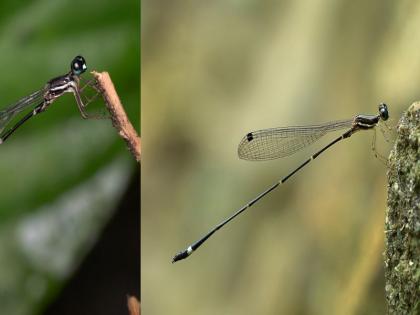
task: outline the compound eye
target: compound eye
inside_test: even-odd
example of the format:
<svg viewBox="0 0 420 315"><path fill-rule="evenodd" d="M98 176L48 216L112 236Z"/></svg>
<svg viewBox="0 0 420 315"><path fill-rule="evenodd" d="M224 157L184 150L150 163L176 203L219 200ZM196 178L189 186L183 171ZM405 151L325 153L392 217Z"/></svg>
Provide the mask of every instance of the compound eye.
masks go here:
<svg viewBox="0 0 420 315"><path fill-rule="evenodd" d="M71 63L71 70L74 74L79 75L80 75L86 71L87 70L87 66L85 60L82 56L76 56Z"/></svg>
<svg viewBox="0 0 420 315"><path fill-rule="evenodd" d="M389 117L389 114L387 106L385 103L381 103L379 106L379 114L382 120L386 121Z"/></svg>

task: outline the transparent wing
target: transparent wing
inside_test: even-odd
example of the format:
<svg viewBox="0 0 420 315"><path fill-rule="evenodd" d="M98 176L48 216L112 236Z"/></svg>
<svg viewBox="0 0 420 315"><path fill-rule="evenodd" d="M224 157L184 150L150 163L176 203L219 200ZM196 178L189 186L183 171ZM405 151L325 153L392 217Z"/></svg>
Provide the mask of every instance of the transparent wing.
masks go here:
<svg viewBox="0 0 420 315"><path fill-rule="evenodd" d="M296 152L313 143L329 132L352 127L353 119L345 120L335 121L317 125L299 126L273 128L256 131L248 133L241 141L238 147L238 154L241 159L256 161L268 160L280 158L288 156Z"/></svg>
<svg viewBox="0 0 420 315"><path fill-rule="evenodd" d="M21 99L15 103L4 109L0 111L0 132L2 131L12 118L22 111L29 107L38 103L42 100L44 95L45 89L41 89Z"/></svg>

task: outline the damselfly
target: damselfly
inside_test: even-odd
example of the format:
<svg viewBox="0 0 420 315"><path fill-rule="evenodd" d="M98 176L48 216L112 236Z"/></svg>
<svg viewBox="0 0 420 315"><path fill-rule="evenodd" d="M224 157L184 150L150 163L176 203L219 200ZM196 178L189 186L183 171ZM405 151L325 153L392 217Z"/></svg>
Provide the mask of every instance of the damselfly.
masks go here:
<svg viewBox="0 0 420 315"><path fill-rule="evenodd" d="M69 92L74 94L78 108L82 117L86 119L91 117L85 110L87 103L82 101L81 92L84 89L79 87L80 81L80 76L87 70L87 66L85 60L82 56L76 56L72 61L70 67L70 71L66 74L52 79L41 89L21 99L15 103L0 111L0 144L4 142L18 128L30 118L46 110L54 101L65 93ZM14 125L11 128L4 131L5 128L16 115L21 112L32 107L34 108L29 112ZM86 83L95 89L97 88L90 82Z"/></svg>
<svg viewBox="0 0 420 315"><path fill-rule="evenodd" d="M318 125L301 126L272 128L248 133L241 141L238 148L238 154L240 158L248 160L269 160L288 156L313 143L329 132L345 129L349 129L347 131L311 156L286 176L268 188L244 206L216 226L200 239L184 250L174 256L172 262L184 259L189 256L217 231L276 188L285 182L310 162L330 147L342 140L348 138L356 132L362 130L370 130L377 126L378 122L388 120L389 116L387 105L383 103L379 105L379 113L376 115L358 115L351 119L329 122Z"/></svg>

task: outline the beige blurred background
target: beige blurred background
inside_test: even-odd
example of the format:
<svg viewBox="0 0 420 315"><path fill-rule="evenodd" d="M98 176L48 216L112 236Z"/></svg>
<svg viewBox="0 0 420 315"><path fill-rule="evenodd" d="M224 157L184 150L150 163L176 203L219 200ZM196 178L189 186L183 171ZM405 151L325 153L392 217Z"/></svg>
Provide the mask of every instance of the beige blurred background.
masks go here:
<svg viewBox="0 0 420 315"><path fill-rule="evenodd" d="M403 110L420 97L420 1L315 0L311 1L160 1L142 0L142 133L143 137L142 188L142 308L144 314L381 314L386 312L382 258L384 239L384 215L386 204L386 167L371 152L372 132L359 133L335 146L309 165L279 189L273 192L215 235L187 260L171 264L172 257L302 162L336 135L331 135L291 157L267 162L250 162L239 160L236 152L239 141L247 132L264 128L315 123L353 117L357 113L376 114L378 103L387 102L395 125ZM377 150L386 156L390 148L378 131Z"/></svg>

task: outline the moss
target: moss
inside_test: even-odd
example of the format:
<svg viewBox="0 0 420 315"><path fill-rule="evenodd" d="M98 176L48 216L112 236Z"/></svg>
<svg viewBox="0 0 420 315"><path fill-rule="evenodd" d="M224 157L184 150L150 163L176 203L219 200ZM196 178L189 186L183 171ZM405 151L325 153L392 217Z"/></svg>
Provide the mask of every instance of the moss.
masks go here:
<svg viewBox="0 0 420 315"><path fill-rule="evenodd" d="M412 104L402 117L397 128L397 138L389 158L388 185L388 202L385 223L385 269L386 285L385 290L389 314L420 314L420 102Z"/></svg>

